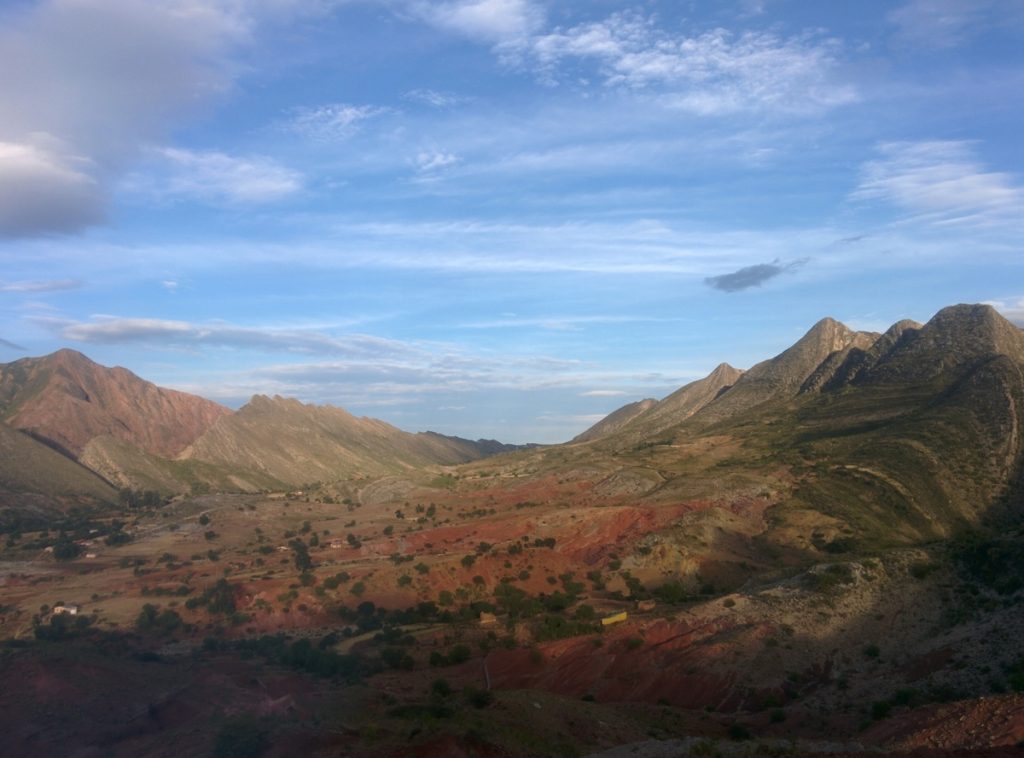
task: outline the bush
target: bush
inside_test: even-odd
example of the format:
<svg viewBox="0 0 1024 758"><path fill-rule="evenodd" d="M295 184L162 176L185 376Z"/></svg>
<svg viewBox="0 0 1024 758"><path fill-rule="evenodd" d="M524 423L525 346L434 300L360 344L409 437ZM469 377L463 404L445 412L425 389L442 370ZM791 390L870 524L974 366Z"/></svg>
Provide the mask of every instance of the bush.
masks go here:
<svg viewBox="0 0 1024 758"><path fill-rule="evenodd" d="M493 703L494 697L492 692L472 687L465 687L464 692L466 699L473 707L481 709Z"/></svg>
<svg viewBox="0 0 1024 758"><path fill-rule="evenodd" d="M442 678L434 680L431 686L431 692L435 695L444 698L450 696L454 691L448 681Z"/></svg>

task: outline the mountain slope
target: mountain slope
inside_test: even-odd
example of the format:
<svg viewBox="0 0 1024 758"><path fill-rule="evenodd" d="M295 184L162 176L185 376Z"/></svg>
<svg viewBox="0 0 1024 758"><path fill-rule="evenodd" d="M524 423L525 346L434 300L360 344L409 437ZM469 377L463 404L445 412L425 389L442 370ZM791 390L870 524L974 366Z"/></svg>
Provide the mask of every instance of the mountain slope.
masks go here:
<svg viewBox="0 0 1024 758"><path fill-rule="evenodd" d="M452 438L434 433L410 434L373 418L358 418L338 407L306 405L296 400L277 397L256 396L235 414L221 418L181 455L179 459L204 462L252 479L250 474L290 485L298 485L318 481L332 481L352 475L379 475L404 471L416 467L462 463L484 457L493 444Z"/></svg>
<svg viewBox="0 0 1024 758"><path fill-rule="evenodd" d="M174 457L230 410L211 401L185 393L162 388L141 379L127 369L100 366L78 352L65 349L40 358L26 358L0 366L0 418L13 427L27 431L73 457L79 456L91 439L105 434L126 441L153 455Z"/></svg>
<svg viewBox="0 0 1024 758"><path fill-rule="evenodd" d="M649 398L622 406L574 438L569 442L574 443L589 442L613 434L621 429L637 417L642 415L656 406L659 402Z"/></svg>
<svg viewBox="0 0 1024 758"><path fill-rule="evenodd" d="M770 400L794 397L799 390L832 355L854 348L867 349L878 339L878 334L853 331L831 318L824 318L816 324L795 344L775 357L757 364L737 379L734 385L715 400L699 410L694 416L703 424L711 424L751 409Z"/></svg>
<svg viewBox="0 0 1024 758"><path fill-rule="evenodd" d="M0 423L0 492L7 496L0 498L0 504L7 505L15 504L23 494L40 495L51 498L73 496L83 496L102 501L116 501L117 493L110 485L85 467L69 459L26 434Z"/></svg>

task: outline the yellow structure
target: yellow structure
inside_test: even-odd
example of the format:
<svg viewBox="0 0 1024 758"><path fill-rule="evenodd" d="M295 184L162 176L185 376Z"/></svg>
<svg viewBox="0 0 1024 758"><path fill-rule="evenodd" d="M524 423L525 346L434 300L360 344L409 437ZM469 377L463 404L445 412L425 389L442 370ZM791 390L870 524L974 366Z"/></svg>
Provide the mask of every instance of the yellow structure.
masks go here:
<svg viewBox="0 0 1024 758"><path fill-rule="evenodd" d="M628 614L625 610L621 612L608 616L601 619L602 627L624 622L628 619Z"/></svg>

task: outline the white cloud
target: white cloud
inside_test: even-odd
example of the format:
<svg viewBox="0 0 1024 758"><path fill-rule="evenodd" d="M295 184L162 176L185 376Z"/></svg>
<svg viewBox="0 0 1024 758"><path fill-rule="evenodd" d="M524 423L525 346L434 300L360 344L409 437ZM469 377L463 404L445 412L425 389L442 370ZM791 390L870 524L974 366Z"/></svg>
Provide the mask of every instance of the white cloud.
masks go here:
<svg viewBox="0 0 1024 758"><path fill-rule="evenodd" d="M225 89L231 81L230 53L248 39L253 20L244 3L191 0L45 0L0 12L0 68L4 78L0 102L0 236L28 236L76 231L103 220L109 182L138 152L141 146L163 135L168 126L208 96Z"/></svg>
<svg viewBox="0 0 1024 758"><path fill-rule="evenodd" d="M511 44L520 41L539 28L545 16L540 6L528 0L452 0L448 2L413 2L408 9L416 16L441 29L454 32L478 41L494 44Z"/></svg>
<svg viewBox="0 0 1024 758"><path fill-rule="evenodd" d="M459 162L459 158L456 154L440 151L421 151L416 158L417 169L421 172L429 173L437 171L451 166Z"/></svg>
<svg viewBox="0 0 1024 758"><path fill-rule="evenodd" d="M76 289L82 286L82 282L78 279L68 278L51 280L38 280L5 282L0 279L0 292L21 293L43 293Z"/></svg>
<svg viewBox="0 0 1024 758"><path fill-rule="evenodd" d="M619 397L629 395L629 392L618 390L591 390L580 393L580 397Z"/></svg>
<svg viewBox="0 0 1024 758"><path fill-rule="evenodd" d="M174 148L161 148L155 152L161 160L154 173L132 176L126 186L138 191L169 198L192 198L205 201L237 203L262 203L276 201L299 192L303 186L303 176L269 158L261 156L233 157L217 151L193 151Z"/></svg>
<svg viewBox="0 0 1024 758"><path fill-rule="evenodd" d="M1020 224L1024 198L1024 188L1009 173L988 171L976 156L973 143L965 141L886 142L878 147L881 158L866 163L862 168L860 182L853 195L853 199L885 201L914 214L914 219L937 225L975 225Z"/></svg>
<svg viewBox="0 0 1024 758"><path fill-rule="evenodd" d="M36 319L55 330L62 338L78 342L102 344L147 344L155 347L188 348L214 347L298 354L337 355L351 357L407 355L420 352L404 343L362 334L350 334L337 337L316 330L263 327L247 327L219 322L200 324L185 321L144 318L128 318L98 316L87 322L80 322L52 319Z"/></svg>
<svg viewBox="0 0 1024 758"><path fill-rule="evenodd" d="M659 92L664 101L676 108L701 115L718 115L761 110L801 113L813 112L853 102L858 98L852 86L835 81L837 42L808 35L784 38L769 32L748 32L737 36L721 28L693 37L674 35L658 28L653 19L633 13L616 13L603 20L532 36L514 51L521 64L533 67L552 85L567 76L579 77L573 65L594 64L606 85Z"/></svg>
<svg viewBox="0 0 1024 758"><path fill-rule="evenodd" d="M408 100L431 106L437 108L445 108L468 102L469 98L447 91L439 91L431 89L416 89L404 93L403 97Z"/></svg>
<svg viewBox="0 0 1024 758"><path fill-rule="evenodd" d="M291 116L284 126L286 130L315 141L327 142L345 139L355 134L360 128L363 122L390 112L387 108L368 105L353 105L341 103L333 103L319 106L298 108L292 111Z"/></svg>

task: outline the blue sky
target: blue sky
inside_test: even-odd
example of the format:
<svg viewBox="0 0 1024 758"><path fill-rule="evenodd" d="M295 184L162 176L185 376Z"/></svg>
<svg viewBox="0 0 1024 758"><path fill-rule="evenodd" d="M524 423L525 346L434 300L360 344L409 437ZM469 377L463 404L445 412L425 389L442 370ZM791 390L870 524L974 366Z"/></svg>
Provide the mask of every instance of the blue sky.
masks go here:
<svg viewBox="0 0 1024 758"><path fill-rule="evenodd" d="M857 328L878 330L903 317L925 320L945 304L985 301L1024 324L1024 5L1016 0L919 0L847 3L753 0L734 2L544 2L540 0L6 0L0 7L0 362L69 346L148 379L238 406L255 393L278 393L382 418L402 427L517 442L566 440L626 401L664 395L725 361L742 368L779 352L826 314Z"/></svg>

